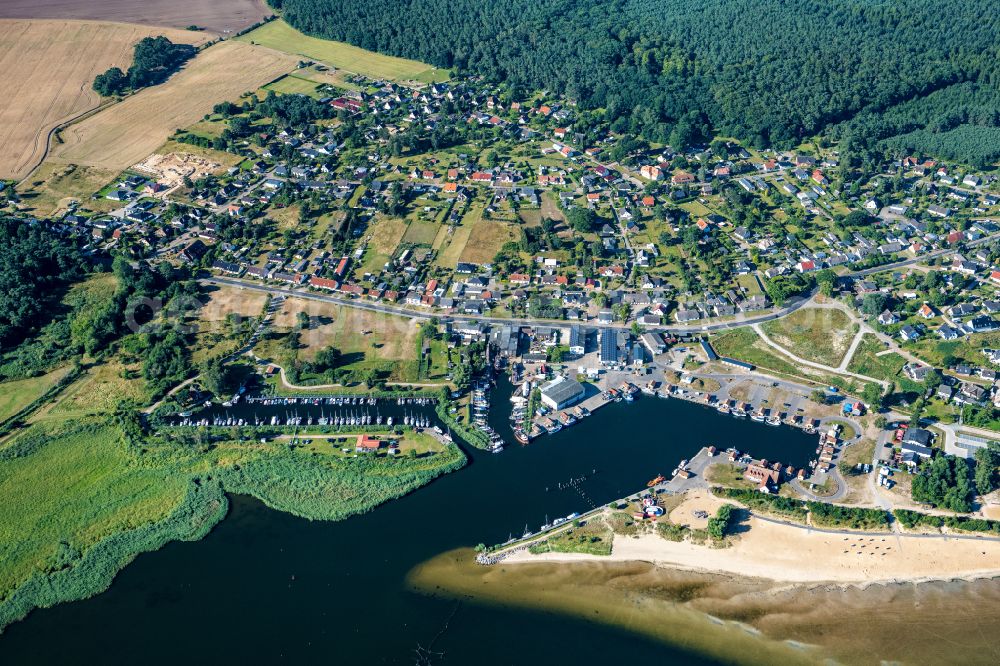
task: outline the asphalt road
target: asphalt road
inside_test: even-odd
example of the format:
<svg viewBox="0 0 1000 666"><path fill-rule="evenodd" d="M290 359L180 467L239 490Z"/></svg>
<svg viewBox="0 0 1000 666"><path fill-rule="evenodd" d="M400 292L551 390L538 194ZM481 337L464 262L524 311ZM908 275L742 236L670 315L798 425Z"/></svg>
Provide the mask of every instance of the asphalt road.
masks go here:
<svg viewBox="0 0 1000 666"><path fill-rule="evenodd" d="M441 314L433 311L419 310L330 294L321 294L304 289L296 289L271 286L254 281L235 278L212 277L203 279L204 283L233 286L273 294L282 294L376 312L425 319L436 317L444 321L461 321L524 326L547 326L568 324L565 320L530 318L511 318L484 316L452 315ZM782 308L769 313L715 324L665 326L647 326L645 330L685 334L726 330L770 321L784 317L804 306L817 293L815 289L805 295L792 299ZM913 258L858 271L846 273L845 277L859 278L883 272L895 270L957 251L957 248L945 248ZM1000 239L1000 232L966 243L964 247L973 247ZM617 322L600 326L605 328L628 329L630 324Z"/></svg>

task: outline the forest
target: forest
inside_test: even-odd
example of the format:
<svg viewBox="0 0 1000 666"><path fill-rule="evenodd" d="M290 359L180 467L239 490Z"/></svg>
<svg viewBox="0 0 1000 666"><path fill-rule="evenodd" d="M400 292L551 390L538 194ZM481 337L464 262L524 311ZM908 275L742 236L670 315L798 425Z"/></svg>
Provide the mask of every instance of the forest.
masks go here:
<svg viewBox="0 0 1000 666"><path fill-rule="evenodd" d="M715 134L739 138L760 146L788 147L837 125L859 161L870 157L874 150L888 152L909 148L932 151L945 144L956 158L990 159L986 145L998 125L998 32L1000 16L990 0L970 0L959 5L909 0L876 3L869 0L706 0L698 4L673 0L515 0L487 4L476 0L388 0L378 4L351 0L269 0L291 25L307 33L486 77L508 86L511 97L544 88L606 114L615 131L628 131L652 141L699 141L707 127ZM961 128L957 146L933 136Z"/></svg>
<svg viewBox="0 0 1000 666"><path fill-rule="evenodd" d="M0 247L0 350L7 347L43 322L48 311L65 287L83 275L85 262L75 243L60 236L42 225L31 224L12 218L0 217L0 232L6 241Z"/></svg>

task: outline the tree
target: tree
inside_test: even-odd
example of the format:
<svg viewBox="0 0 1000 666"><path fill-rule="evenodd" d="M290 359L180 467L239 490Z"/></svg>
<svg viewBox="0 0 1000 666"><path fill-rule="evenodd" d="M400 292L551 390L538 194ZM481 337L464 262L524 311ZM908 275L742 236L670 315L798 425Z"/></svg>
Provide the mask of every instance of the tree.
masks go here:
<svg viewBox="0 0 1000 666"><path fill-rule="evenodd" d="M866 293L862 300L860 311L867 316L877 316L885 309L888 301L888 296L882 292Z"/></svg>
<svg viewBox="0 0 1000 666"><path fill-rule="evenodd" d="M977 449L974 456L975 462L975 481L978 492L983 495L991 492L998 487L998 480L997 469L1000 465L1000 445L996 442L989 442L988 446Z"/></svg>
<svg viewBox="0 0 1000 666"><path fill-rule="evenodd" d="M834 284L837 276L829 269L820 270L816 275L816 282L821 294L828 297L832 295Z"/></svg>
<svg viewBox="0 0 1000 666"><path fill-rule="evenodd" d="M96 77L93 83L93 89L101 95L107 97L124 93L128 88L128 80L123 71L117 67L112 67Z"/></svg>
<svg viewBox="0 0 1000 666"><path fill-rule="evenodd" d="M231 370L223 361L221 357L213 357L204 362L201 369L201 381L205 388L213 394L217 396L226 395L232 388L232 382L233 374Z"/></svg>
<svg viewBox="0 0 1000 666"><path fill-rule="evenodd" d="M821 389L814 389L810 394L810 399L817 404L824 405L828 404L829 400L829 396L827 392Z"/></svg>
<svg viewBox="0 0 1000 666"><path fill-rule="evenodd" d="M865 403L875 409L881 408L882 398L882 391L880 386L875 383L867 383L862 392L862 398Z"/></svg>
<svg viewBox="0 0 1000 666"><path fill-rule="evenodd" d="M471 370L467 364L459 362L452 370L451 377L453 382L458 390L462 391L467 390L471 382Z"/></svg>

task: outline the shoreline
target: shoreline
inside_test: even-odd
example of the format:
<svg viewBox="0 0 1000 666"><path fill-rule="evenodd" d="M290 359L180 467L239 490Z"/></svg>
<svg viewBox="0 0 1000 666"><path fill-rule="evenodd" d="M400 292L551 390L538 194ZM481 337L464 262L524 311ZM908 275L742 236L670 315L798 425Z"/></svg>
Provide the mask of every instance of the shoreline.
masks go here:
<svg viewBox="0 0 1000 666"><path fill-rule="evenodd" d="M672 542L654 534L631 537L615 535L610 556L555 552L532 554L525 550L506 556L504 566L528 563L641 562L682 571L761 579L788 584L834 584L861 587L884 584L1000 578L1000 543L992 540L929 538L923 535L888 533L880 535L820 532L766 521L753 517L741 525L739 534L720 548L688 542Z"/></svg>

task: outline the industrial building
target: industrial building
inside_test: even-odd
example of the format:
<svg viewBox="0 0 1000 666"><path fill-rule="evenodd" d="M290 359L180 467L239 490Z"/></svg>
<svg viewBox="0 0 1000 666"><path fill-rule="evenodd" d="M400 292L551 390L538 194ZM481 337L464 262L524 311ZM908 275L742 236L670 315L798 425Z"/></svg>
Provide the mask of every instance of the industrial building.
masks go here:
<svg viewBox="0 0 1000 666"><path fill-rule="evenodd" d="M557 377L540 389L542 403L554 410L561 409L579 402L585 395L584 386L576 380L563 377Z"/></svg>

